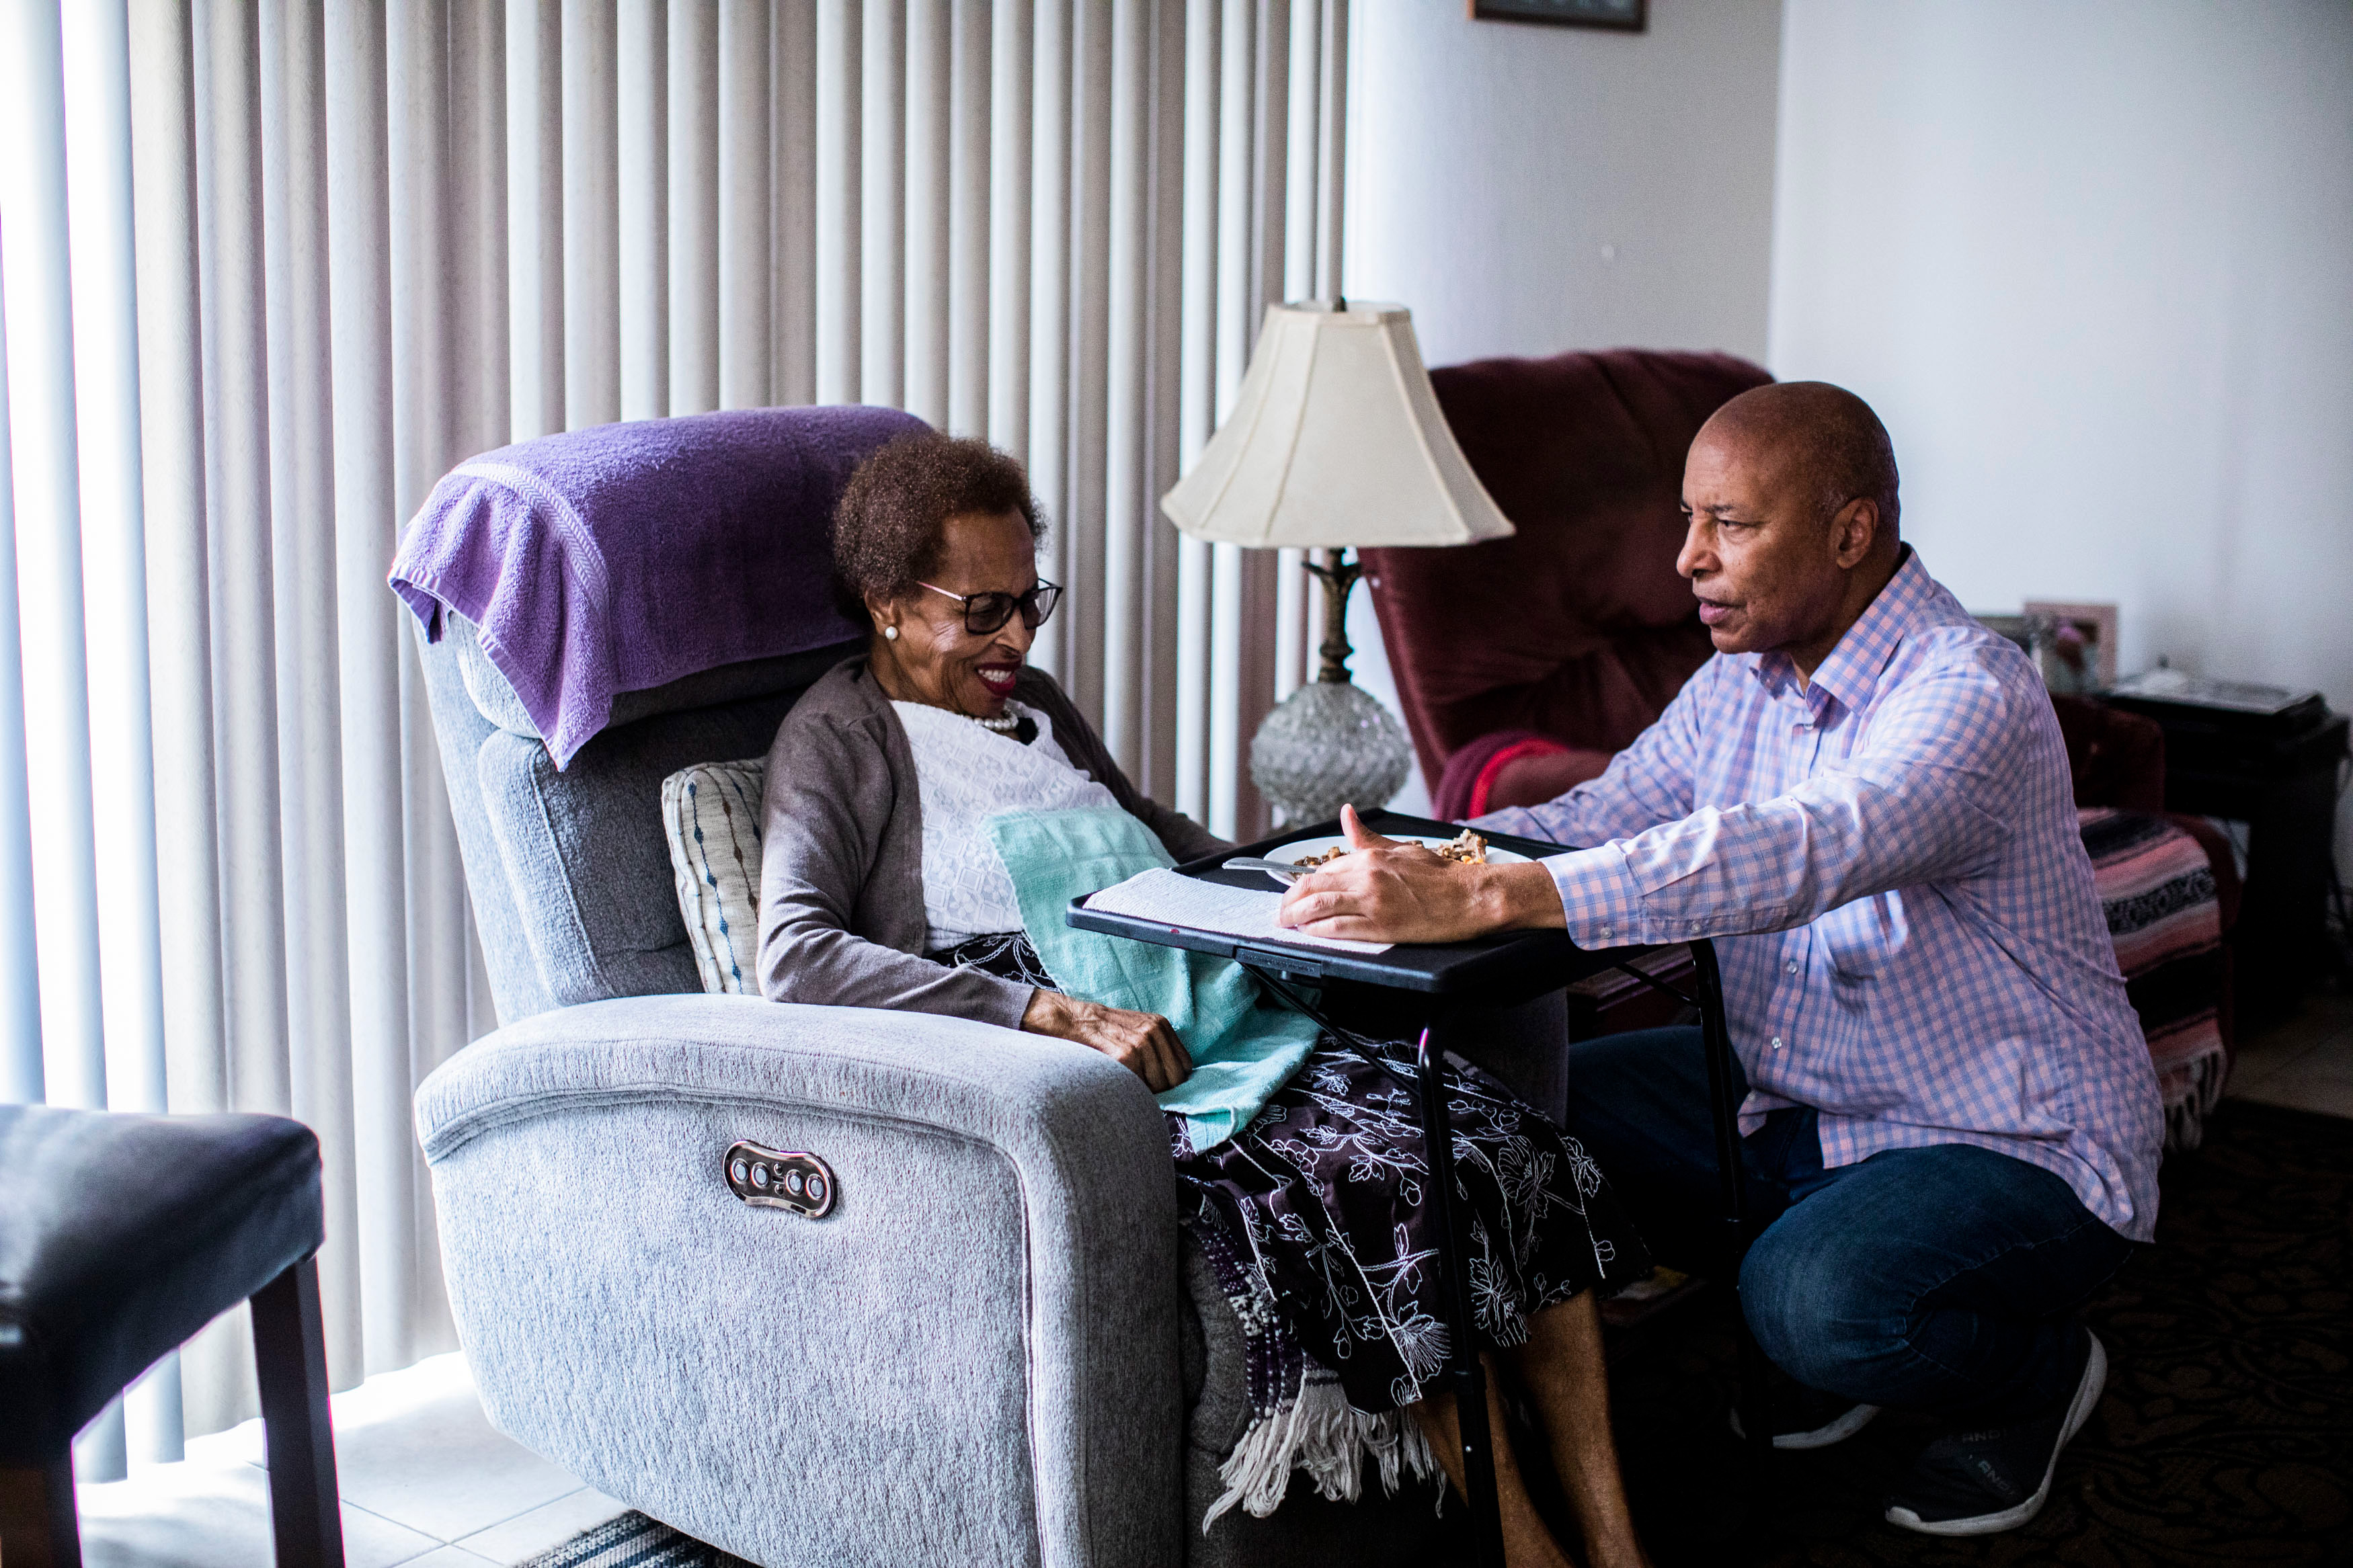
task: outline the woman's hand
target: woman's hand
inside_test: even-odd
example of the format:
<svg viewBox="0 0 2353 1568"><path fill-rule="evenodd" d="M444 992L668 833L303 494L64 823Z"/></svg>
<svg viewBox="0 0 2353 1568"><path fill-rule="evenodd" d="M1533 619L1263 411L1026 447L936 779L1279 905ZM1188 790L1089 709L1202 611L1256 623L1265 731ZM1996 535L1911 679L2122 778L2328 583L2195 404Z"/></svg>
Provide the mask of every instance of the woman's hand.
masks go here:
<svg viewBox="0 0 2353 1568"><path fill-rule="evenodd" d="M1134 1072L1156 1094L1176 1087L1191 1074L1192 1060L1167 1020L1156 1015L1115 1008L1083 1001L1052 990L1036 990L1020 1023L1023 1030L1077 1042L1101 1052Z"/></svg>

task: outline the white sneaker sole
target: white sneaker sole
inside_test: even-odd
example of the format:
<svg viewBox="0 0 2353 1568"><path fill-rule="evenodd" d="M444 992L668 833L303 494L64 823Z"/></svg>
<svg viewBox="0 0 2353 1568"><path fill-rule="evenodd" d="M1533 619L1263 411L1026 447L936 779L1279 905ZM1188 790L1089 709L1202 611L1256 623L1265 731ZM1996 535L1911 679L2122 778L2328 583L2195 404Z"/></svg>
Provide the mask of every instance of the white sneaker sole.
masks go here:
<svg viewBox="0 0 2353 1568"><path fill-rule="evenodd" d="M1825 1426L1805 1432L1778 1434L1773 1438L1772 1447L1778 1450L1805 1450L1827 1447L1844 1441L1858 1433L1880 1413L1882 1406L1859 1403ZM1746 1435L1738 1410L1735 1409L1730 1415L1730 1426L1735 1434L1745 1438Z"/></svg>
<svg viewBox="0 0 2353 1568"><path fill-rule="evenodd" d="M1888 1523L1920 1533L1941 1536L1969 1536L1999 1533L2024 1525L2036 1516L2048 1500L2059 1456L2087 1420L2104 1391L2108 1361L2102 1342L2087 1330L2091 1353L2038 1489L2027 1501L1998 1512L1955 1520L1924 1521L1910 1509L1891 1506L1883 1515Z"/></svg>

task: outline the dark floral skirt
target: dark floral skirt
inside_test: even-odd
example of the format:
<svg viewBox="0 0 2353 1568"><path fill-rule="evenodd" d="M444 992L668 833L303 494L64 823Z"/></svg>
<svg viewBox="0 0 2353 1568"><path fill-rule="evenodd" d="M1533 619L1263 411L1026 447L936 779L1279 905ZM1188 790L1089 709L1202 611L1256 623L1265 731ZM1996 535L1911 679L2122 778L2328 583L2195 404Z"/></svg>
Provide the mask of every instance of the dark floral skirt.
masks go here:
<svg viewBox="0 0 2353 1568"><path fill-rule="evenodd" d="M1192 1149L1182 1116L1166 1117L1186 1213L1231 1296L1272 1299L1289 1339L1337 1378L1351 1407L1372 1414L1419 1402L1444 1364L1451 1349L1431 1216L1427 1148L1419 1121L1411 1043L1326 1032L1304 1064L1240 1134L1205 1152ZM1579 1144L1485 1072L1449 1054L1444 1069L1458 1214L1468 1221L1463 1244L1482 1348L1509 1348L1525 1341L1528 1317L1590 1288L1610 1294L1650 1272L1650 1257L1596 1163ZM1037 986L1051 983L1024 937L983 936L933 957L987 969Z"/></svg>
<svg viewBox="0 0 2353 1568"><path fill-rule="evenodd" d="M1179 1180L1213 1211L1269 1286L1291 1331L1313 1358L1337 1375L1352 1407L1372 1413L1419 1402L1445 1363L1451 1346L1429 1195L1429 1168L1408 1042L1356 1039L1358 1048L1390 1065L1385 1072L1328 1032L1306 1062L1240 1135L1203 1153L1191 1150L1181 1117L1168 1117ZM1590 1288L1611 1294L1651 1271L1647 1253L1596 1163L1578 1143L1482 1070L1450 1055L1444 1068L1456 1193L1476 1324L1482 1349L1508 1348L1526 1340L1528 1317Z"/></svg>

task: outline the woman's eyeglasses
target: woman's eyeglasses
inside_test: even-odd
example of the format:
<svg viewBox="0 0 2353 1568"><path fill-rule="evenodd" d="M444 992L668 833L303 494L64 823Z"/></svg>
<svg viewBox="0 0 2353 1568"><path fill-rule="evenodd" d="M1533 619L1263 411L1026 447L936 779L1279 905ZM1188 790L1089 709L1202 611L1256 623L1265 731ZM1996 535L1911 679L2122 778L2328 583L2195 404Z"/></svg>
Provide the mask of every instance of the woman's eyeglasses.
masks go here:
<svg viewBox="0 0 2353 1568"><path fill-rule="evenodd" d="M1050 617L1063 591L1062 587L1041 580L1027 592L1018 595L999 592L961 595L920 581L918 585L958 602L962 605L965 630L975 636L987 636L1000 630L1018 611L1027 629L1035 630Z"/></svg>

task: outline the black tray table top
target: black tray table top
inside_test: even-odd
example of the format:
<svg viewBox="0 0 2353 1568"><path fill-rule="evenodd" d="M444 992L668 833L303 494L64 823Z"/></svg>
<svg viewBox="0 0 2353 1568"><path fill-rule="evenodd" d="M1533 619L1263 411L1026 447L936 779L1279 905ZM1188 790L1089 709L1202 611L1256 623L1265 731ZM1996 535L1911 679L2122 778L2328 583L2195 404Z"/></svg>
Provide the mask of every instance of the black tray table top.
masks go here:
<svg viewBox="0 0 2353 1568"><path fill-rule="evenodd" d="M1497 1004L1528 1000L1613 965L1642 949L1611 949L1607 954L1585 952L1558 930L1509 931L1451 944L1397 944L1379 953L1357 953L1304 943L1273 942L1187 928L1085 908L1083 900L1073 900L1067 915L1071 927L1234 959L1250 967L1303 980L1351 982ZM1242 855L1278 858L1283 845L1340 833L1338 821L1289 827L1268 838L1178 866L1178 873L1229 886L1275 892L1264 873L1222 870L1224 861ZM1450 841L1461 831L1456 825L1377 809L1359 815L1367 829L1386 837ZM1492 846L1538 858L1564 853L1566 846L1477 828Z"/></svg>

